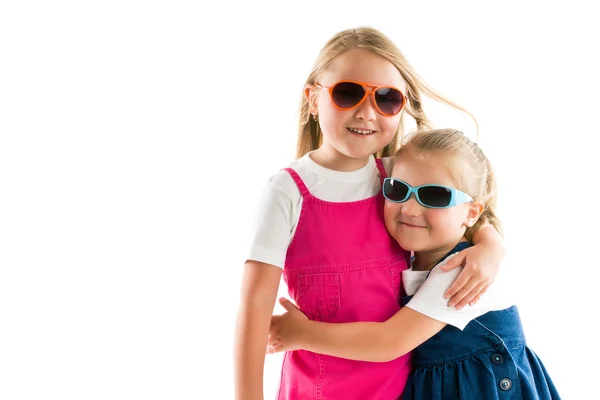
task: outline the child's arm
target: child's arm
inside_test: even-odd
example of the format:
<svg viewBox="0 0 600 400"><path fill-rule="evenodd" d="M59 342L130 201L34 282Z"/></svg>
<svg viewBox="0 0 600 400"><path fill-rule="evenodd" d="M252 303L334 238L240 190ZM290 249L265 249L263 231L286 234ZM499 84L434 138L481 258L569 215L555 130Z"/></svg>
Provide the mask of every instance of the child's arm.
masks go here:
<svg viewBox="0 0 600 400"><path fill-rule="evenodd" d="M386 322L327 323L311 321L287 299L281 299L280 302L288 312L282 316L273 316L267 353L304 349L317 353L350 359L377 362L386 362L397 358L409 352L444 328L446 323L431 318L408 307L404 307Z"/></svg>
<svg viewBox="0 0 600 400"><path fill-rule="evenodd" d="M447 305L451 307L455 306L458 311L468 304L473 305L477 302L491 284L497 275L499 270L500 264L505 255L505 251L503 238L493 226L487 224L477 231L473 237L473 246L460 252L442 267L442 271L449 271L464 265L465 268L448 290L445 292L445 297L450 299Z"/></svg>
<svg viewBox="0 0 600 400"><path fill-rule="evenodd" d="M263 400L263 376L265 352L269 327L282 272L281 268L275 266L254 261L247 261L244 268L239 310L237 320L235 339L235 400Z"/></svg>

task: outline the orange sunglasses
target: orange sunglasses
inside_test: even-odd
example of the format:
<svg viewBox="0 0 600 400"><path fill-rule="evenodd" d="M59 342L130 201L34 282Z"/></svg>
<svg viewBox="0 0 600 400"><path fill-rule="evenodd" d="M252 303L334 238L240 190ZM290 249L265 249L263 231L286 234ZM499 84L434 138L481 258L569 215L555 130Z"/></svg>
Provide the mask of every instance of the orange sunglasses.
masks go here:
<svg viewBox="0 0 600 400"><path fill-rule="evenodd" d="M378 112L385 116L393 116L399 113L406 103L406 98L402 92L396 88L388 86L379 86L357 81L344 80L335 83L331 86L316 85L320 87L328 89L333 103L337 109L345 111L353 109L361 105L370 93L372 97L373 103Z"/></svg>

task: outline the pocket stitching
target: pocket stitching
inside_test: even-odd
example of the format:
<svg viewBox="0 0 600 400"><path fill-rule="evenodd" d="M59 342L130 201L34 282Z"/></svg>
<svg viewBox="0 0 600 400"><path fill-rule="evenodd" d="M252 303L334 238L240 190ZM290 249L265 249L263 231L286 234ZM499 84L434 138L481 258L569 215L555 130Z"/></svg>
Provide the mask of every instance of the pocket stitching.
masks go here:
<svg viewBox="0 0 600 400"><path fill-rule="evenodd" d="M391 276L392 276L392 285L395 297L396 297L398 301L400 301L402 296L401 295L401 280L400 278L402 269L397 266L403 262L396 262L391 264L390 264L389 268Z"/></svg>
<svg viewBox="0 0 600 400"><path fill-rule="evenodd" d="M322 320L341 308L339 284L339 273L327 273L323 274L298 275L298 304L301 310L305 313ZM325 285L327 285L329 290L333 290L333 294L328 296L328 300L323 303L321 300L321 306L316 304L308 310L304 302L308 289L318 284L321 288ZM314 280L315 276L326 277L336 277L332 280L320 279L322 280ZM310 277L314 279L307 279Z"/></svg>

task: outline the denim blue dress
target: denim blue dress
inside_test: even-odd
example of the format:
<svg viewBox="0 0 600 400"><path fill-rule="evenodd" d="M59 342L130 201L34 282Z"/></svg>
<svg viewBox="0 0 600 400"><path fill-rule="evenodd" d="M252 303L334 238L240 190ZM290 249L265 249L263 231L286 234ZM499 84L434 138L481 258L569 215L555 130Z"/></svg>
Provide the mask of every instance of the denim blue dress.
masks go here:
<svg viewBox="0 0 600 400"><path fill-rule="evenodd" d="M504 310L491 311L471 321L462 331L453 326L448 325L413 351L413 369L404 391L403 399L433 400L468 399L478 400L499 399L560 399L556 389L541 361L535 353L527 347L522 325L516 305ZM469 243L461 242L449 253L443 259L454 253L469 247ZM412 296L403 297L403 303L407 304Z"/></svg>

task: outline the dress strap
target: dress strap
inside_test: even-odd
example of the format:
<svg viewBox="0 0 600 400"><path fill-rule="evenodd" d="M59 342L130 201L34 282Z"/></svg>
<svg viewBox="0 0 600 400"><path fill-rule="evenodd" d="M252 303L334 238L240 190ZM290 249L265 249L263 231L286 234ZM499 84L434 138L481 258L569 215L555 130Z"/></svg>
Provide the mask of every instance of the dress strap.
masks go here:
<svg viewBox="0 0 600 400"><path fill-rule="evenodd" d="M310 193L307 187L303 181L297 173L297 172L290 168L285 168L284 170L289 173L292 178L296 184L302 196L302 197L306 197L310 195Z"/></svg>
<svg viewBox="0 0 600 400"><path fill-rule="evenodd" d="M375 158L376 164L376 165L380 173L380 181L382 185L385 178L387 177L384 165L383 164L382 159L378 158L376 160Z"/></svg>

